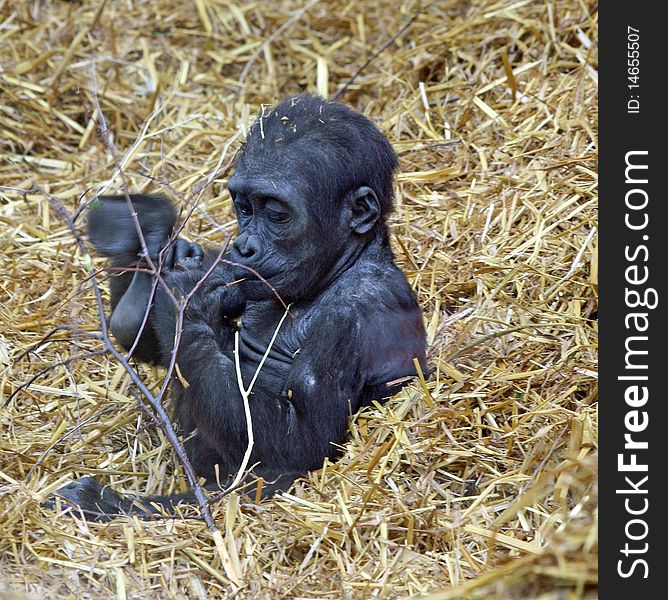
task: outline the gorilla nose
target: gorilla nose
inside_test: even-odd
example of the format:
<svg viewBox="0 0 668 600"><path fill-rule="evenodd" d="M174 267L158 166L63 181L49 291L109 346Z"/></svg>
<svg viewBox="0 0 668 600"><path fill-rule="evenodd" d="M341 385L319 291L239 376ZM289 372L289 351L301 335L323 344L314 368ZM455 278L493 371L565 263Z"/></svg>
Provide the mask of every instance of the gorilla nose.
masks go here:
<svg viewBox="0 0 668 600"><path fill-rule="evenodd" d="M235 240L233 247L243 259L248 259L260 254L260 244L256 237L257 236L241 236Z"/></svg>

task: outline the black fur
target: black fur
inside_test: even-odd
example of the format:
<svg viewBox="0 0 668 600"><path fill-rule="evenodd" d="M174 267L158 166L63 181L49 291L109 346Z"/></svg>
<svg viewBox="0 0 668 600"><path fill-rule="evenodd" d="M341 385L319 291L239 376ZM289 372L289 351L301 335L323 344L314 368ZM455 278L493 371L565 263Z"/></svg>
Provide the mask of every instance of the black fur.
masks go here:
<svg viewBox="0 0 668 600"><path fill-rule="evenodd" d="M250 462L257 477L276 482L267 492L286 489L295 478L321 466L325 457L335 458L335 445L345 442L349 416L371 400L387 398L402 386L391 382L415 375L414 357L425 367L425 336L421 311L403 273L394 264L385 221L392 208L392 180L397 161L389 142L371 121L347 107L306 95L288 99L259 118L250 130L229 185L241 231L224 263L219 265L190 302L176 362L188 388L175 378L172 383L176 419L187 440L186 449L199 475L214 483L216 466L223 481L237 472L247 445L246 421L235 369L233 346L236 319L240 318L240 359L244 385L248 386L285 310L274 293L292 305L250 396L255 444ZM140 252L124 198L102 198L102 208L93 208L89 220L91 242L105 255L113 247L124 250L111 257L112 266L128 265ZM113 280L111 330L125 348L132 345L145 311L152 279L145 273L116 276ZM147 328L135 352L135 358L168 364L173 347L176 310L165 292L158 287ZM177 295L189 292L209 266L216 251L202 252L198 245L179 240L162 276ZM109 492L102 498L99 483L85 477L59 494L85 510L110 514L133 512L145 515L147 509ZM163 198L132 196L133 203L141 208L141 226L151 228L151 239L168 237L173 210ZM176 499L152 497L150 501L169 508ZM104 219L97 218L95 210L107 211ZM244 266L264 276L264 283ZM157 253L155 243L148 253Z"/></svg>

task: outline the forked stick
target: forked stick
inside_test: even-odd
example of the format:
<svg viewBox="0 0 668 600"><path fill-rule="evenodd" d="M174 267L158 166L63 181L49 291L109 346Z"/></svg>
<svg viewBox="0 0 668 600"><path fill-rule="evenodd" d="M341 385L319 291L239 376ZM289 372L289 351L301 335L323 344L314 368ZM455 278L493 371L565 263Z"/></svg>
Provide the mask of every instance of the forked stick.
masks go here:
<svg viewBox="0 0 668 600"><path fill-rule="evenodd" d="M248 444L241 464L233 481L224 492L226 493L238 486L246 470L254 444L254 440L249 398L256 380L269 354L282 325L289 312L290 305L288 305L275 330L273 335L248 387L244 387L241 370L239 347L239 332L235 331L235 363L238 386L243 399L245 415L247 424Z"/></svg>

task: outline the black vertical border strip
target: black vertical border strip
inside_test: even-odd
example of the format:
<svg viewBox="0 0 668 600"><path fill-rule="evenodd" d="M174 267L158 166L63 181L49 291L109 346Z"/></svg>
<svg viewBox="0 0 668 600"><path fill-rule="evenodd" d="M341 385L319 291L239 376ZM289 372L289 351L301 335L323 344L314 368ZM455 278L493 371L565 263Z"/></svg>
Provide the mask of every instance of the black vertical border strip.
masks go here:
<svg viewBox="0 0 668 600"><path fill-rule="evenodd" d="M668 94L665 90L668 32L661 16L660 4L645 2L617 2L610 0L599 5L599 273L600 286L599 337L600 354L599 455L600 488L599 501L599 587L601 599L662 597L667 593L662 585L668 566L663 565L668 548L664 547L668 518L663 491L668 463L668 425L666 415L668 366L664 366L667 349L666 322L668 259L668 236L662 229L666 191L661 191L668 174L665 137L668 133ZM629 26L639 31L640 59L637 88L630 88L629 57ZM659 301L655 309L628 306L627 290L643 293L655 289ZM649 197L645 209L631 210L626 206L628 192L641 188ZM631 163L647 165L648 169L628 172L635 180L648 179L648 184L626 182L627 152L646 152L630 157ZM647 471L625 471L618 464L620 454L628 465L634 453L637 464L647 466ZM625 449L626 433L636 442L648 442L648 449ZM644 322L641 317L628 319L628 315L645 313L650 327L642 333L634 325ZM626 400L642 398L643 386L649 395L646 404L632 407ZM647 226L637 231L628 227L625 218L638 225L645 220L647 215ZM628 279L649 273L645 284L630 284ZM643 192L630 193L631 203L642 204ZM627 368L627 362L648 365L646 370ZM629 432L628 425L639 429L646 423L645 430ZM647 381L633 380L636 375L647 375ZM628 112L636 108L630 99L639 102L638 113ZM628 348L648 353L629 355Z"/></svg>

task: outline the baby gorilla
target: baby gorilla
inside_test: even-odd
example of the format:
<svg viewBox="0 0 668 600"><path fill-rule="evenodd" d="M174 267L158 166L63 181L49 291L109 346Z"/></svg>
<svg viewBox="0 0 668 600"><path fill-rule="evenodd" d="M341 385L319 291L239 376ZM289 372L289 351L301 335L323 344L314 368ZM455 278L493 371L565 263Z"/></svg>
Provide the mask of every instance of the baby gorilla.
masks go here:
<svg viewBox="0 0 668 600"><path fill-rule="evenodd" d="M394 263L385 220L392 209L393 173L398 163L390 143L371 121L346 106L303 94L286 100L258 119L251 127L228 185L240 228L231 250L194 295L187 308L177 359L179 377L171 381L175 417L184 436L187 453L198 475L210 484L225 483L239 470L248 441L243 401L237 382L233 336L239 331L239 359L244 386L248 387L289 303L290 308L256 380L249 400L255 441L250 461L254 477L265 479L264 496L287 489L297 477L322 466L324 458L336 456L336 445L345 442L349 416L374 399L383 400L396 392L415 373L414 358L425 368L425 334L421 311L406 278ZM89 238L98 251L110 257L116 270L136 264L141 245L125 197L106 197L90 209ZM86 476L56 492L94 518L133 513L143 515L193 499L193 494L127 499ZM112 276L112 313L109 327L126 350L134 345L150 301L152 284L151 275L140 271ZM167 365L173 351L177 310L165 290L158 285L148 317L133 354L136 359ZM217 251L204 251L197 245L178 239L163 259L163 279L176 296L186 296L213 263ZM132 195L132 200L148 251L156 263L175 222L175 212L164 198Z"/></svg>

